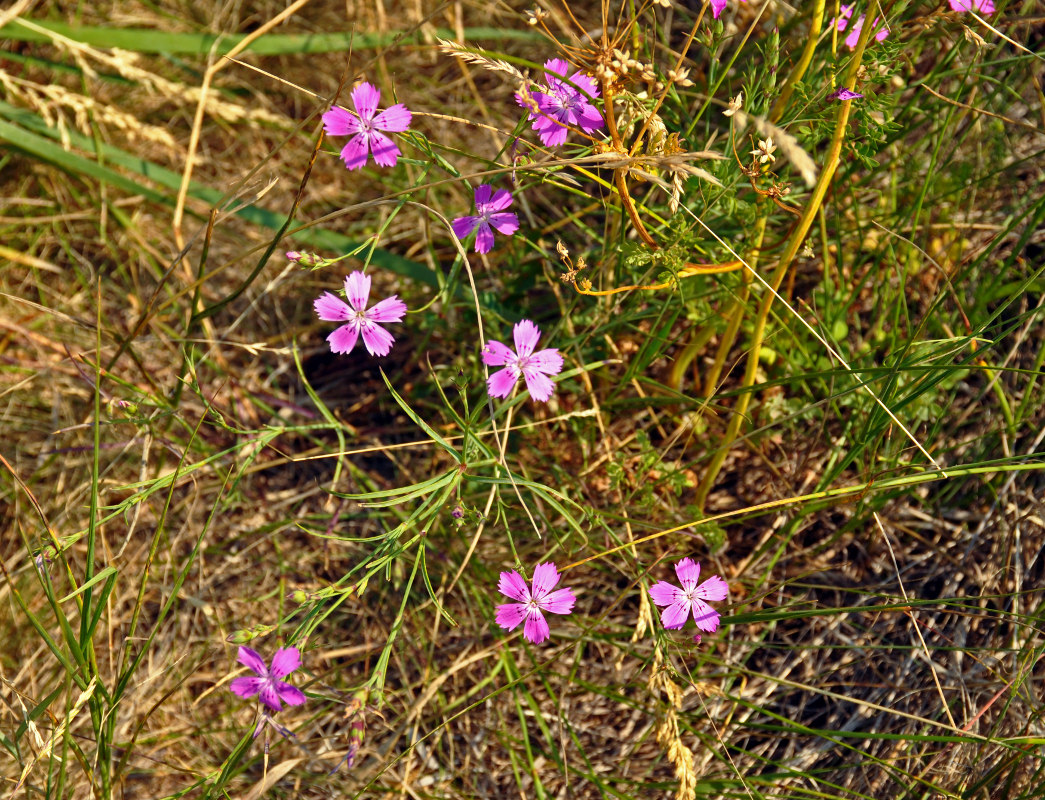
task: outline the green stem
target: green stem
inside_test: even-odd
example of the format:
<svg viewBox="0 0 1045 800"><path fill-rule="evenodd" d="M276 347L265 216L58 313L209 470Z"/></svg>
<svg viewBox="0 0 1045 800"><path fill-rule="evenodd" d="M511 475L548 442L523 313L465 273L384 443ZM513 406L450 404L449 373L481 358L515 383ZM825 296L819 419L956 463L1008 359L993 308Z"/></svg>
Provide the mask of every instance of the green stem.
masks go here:
<svg viewBox="0 0 1045 800"><path fill-rule="evenodd" d="M748 352L742 384L744 393L739 396L722 444L715 453L698 489L695 504L702 509L729 450L738 437L749 405L756 377L759 357L772 304L781 283L810 228L823 202L838 165L848 123L851 101L840 102L833 137L817 183L775 269L767 283L771 289L764 294L760 303ZM844 82L847 88L852 89L873 25L864 25Z"/></svg>

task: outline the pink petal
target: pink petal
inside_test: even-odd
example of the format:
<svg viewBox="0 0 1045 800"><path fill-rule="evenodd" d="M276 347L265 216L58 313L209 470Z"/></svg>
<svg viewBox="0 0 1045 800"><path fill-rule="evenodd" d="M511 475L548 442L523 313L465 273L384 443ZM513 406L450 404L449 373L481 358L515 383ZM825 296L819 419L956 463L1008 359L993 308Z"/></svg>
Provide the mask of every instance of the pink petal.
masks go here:
<svg viewBox="0 0 1045 800"><path fill-rule="evenodd" d="M375 131L371 133L371 147L375 162L378 166L389 167L395 166L400 153L398 146L388 137L382 133Z"/></svg>
<svg viewBox="0 0 1045 800"><path fill-rule="evenodd" d="M398 298L396 294L379 302L366 312L366 318L376 322L384 323L395 322L400 322L407 310L406 304Z"/></svg>
<svg viewBox="0 0 1045 800"><path fill-rule="evenodd" d="M279 695L274 685L266 681L259 692L259 700L272 711L279 711L282 707L280 702Z"/></svg>
<svg viewBox="0 0 1045 800"><path fill-rule="evenodd" d="M549 626L543 614L538 611L527 616L524 628L524 637L534 644L540 644L548 638L550 633Z"/></svg>
<svg viewBox="0 0 1045 800"><path fill-rule="evenodd" d="M516 362L515 354L505 345L498 341L490 341L482 351L481 356L484 364L491 366L499 366Z"/></svg>
<svg viewBox="0 0 1045 800"><path fill-rule="evenodd" d="M408 129L412 119L412 113L402 104L396 104L383 111L374 118L371 125L378 130L389 132L402 132Z"/></svg>
<svg viewBox="0 0 1045 800"><path fill-rule="evenodd" d="M604 126L604 119L600 113L593 105L587 104L579 108L579 113L576 114L575 124L583 130L589 133Z"/></svg>
<svg viewBox="0 0 1045 800"><path fill-rule="evenodd" d="M540 116L533 124L533 128L537 133L543 144L547 147L559 146L565 142L569 133L568 128L555 120L547 116Z"/></svg>
<svg viewBox="0 0 1045 800"><path fill-rule="evenodd" d="M684 558L675 565L675 570L683 590L688 591L696 585L699 579L700 569L699 563L695 563L689 558Z"/></svg>
<svg viewBox="0 0 1045 800"><path fill-rule="evenodd" d="M538 352L531 355L528 360L528 369L533 369L546 374L551 375L558 374L562 370L564 363L563 358L557 349L549 348Z"/></svg>
<svg viewBox="0 0 1045 800"><path fill-rule="evenodd" d="M304 704L307 698L301 690L288 683L280 681L277 685L277 691L281 700L291 706L296 706Z"/></svg>
<svg viewBox="0 0 1045 800"><path fill-rule="evenodd" d="M525 358L532 353L540 337L540 332L538 328L532 321L523 319L514 326L513 331L514 341L519 359Z"/></svg>
<svg viewBox="0 0 1045 800"><path fill-rule="evenodd" d="M692 611L695 623L698 628L703 631L709 633L715 632L718 628L720 615L717 611L701 600L694 600Z"/></svg>
<svg viewBox="0 0 1045 800"><path fill-rule="evenodd" d="M369 320L363 320L361 324L361 332L365 347L371 355L382 357L388 355L395 341L393 336L383 328Z"/></svg>
<svg viewBox="0 0 1045 800"><path fill-rule="evenodd" d="M239 647L237 660L242 664L246 666L259 675L264 676L268 676L268 669L262 657L254 649L244 646Z"/></svg>
<svg viewBox="0 0 1045 800"><path fill-rule="evenodd" d="M477 216L465 216L457 218L452 221L451 226L456 237L462 241L470 235L477 225L480 218Z"/></svg>
<svg viewBox="0 0 1045 800"><path fill-rule="evenodd" d="M498 189L492 196L489 202L485 203L487 212L499 212L511 206L513 201L513 197L509 191L504 189Z"/></svg>
<svg viewBox="0 0 1045 800"><path fill-rule="evenodd" d="M694 596L710 601L718 601L725 600L728 595L728 585L723 579L716 575L710 577L695 590Z"/></svg>
<svg viewBox="0 0 1045 800"><path fill-rule="evenodd" d="M481 206L485 206L489 201L492 191L490 184L481 184L475 188L474 195L474 201L478 210Z"/></svg>
<svg viewBox="0 0 1045 800"><path fill-rule="evenodd" d="M543 611L559 614L571 614L577 598L569 587L552 592L539 602L539 606Z"/></svg>
<svg viewBox="0 0 1045 800"><path fill-rule="evenodd" d="M368 300L371 286L371 278L360 271L354 271L345 278L344 288L349 305L356 311L365 311Z"/></svg>
<svg viewBox="0 0 1045 800"><path fill-rule="evenodd" d="M546 61L544 67L547 79L552 80L565 78L569 72L570 66L565 60L559 59L551 59Z"/></svg>
<svg viewBox="0 0 1045 800"><path fill-rule="evenodd" d="M593 98L599 97L599 90L598 85L594 78L581 72L577 72L569 78L576 88L583 94Z"/></svg>
<svg viewBox="0 0 1045 800"><path fill-rule="evenodd" d="M677 587L664 581L660 581L650 587L649 592L650 595L657 606L667 606L675 603L680 591Z"/></svg>
<svg viewBox="0 0 1045 800"><path fill-rule="evenodd" d="M494 213L489 218L489 224L499 232L504 235L510 235L515 233L519 228L519 222L516 213L506 212L504 213Z"/></svg>
<svg viewBox="0 0 1045 800"><path fill-rule="evenodd" d="M679 600L665 608L662 612L661 619L663 627L670 630L679 629L683 627L689 615L689 605L683 600Z"/></svg>
<svg viewBox="0 0 1045 800"><path fill-rule="evenodd" d="M525 368L523 373L527 388L531 396L535 401L542 402L547 402L550 398L554 391L554 383L547 377L543 374L529 368Z"/></svg>
<svg viewBox="0 0 1045 800"><path fill-rule="evenodd" d="M500 604L496 610L495 620L498 625L507 630L512 630L522 623L526 616L526 606L520 603Z"/></svg>
<svg viewBox="0 0 1045 800"><path fill-rule="evenodd" d="M528 603L531 597L529 589L523 577L515 570L500 573L498 588L500 592L506 596L525 604Z"/></svg>
<svg viewBox="0 0 1045 800"><path fill-rule="evenodd" d="M369 121L373 119L375 112L380 100L380 91L371 84L367 82L363 82L352 91L352 98L356 109L362 120Z"/></svg>
<svg viewBox="0 0 1045 800"><path fill-rule="evenodd" d="M334 106L322 115L322 119L324 123L324 130L329 135L340 136L358 133L360 125L357 117L341 107Z"/></svg>
<svg viewBox="0 0 1045 800"><path fill-rule="evenodd" d="M314 307L319 319L326 321L343 321L350 318L353 313L351 308L345 302L335 295L329 292L325 292L321 297L317 298L314 302Z"/></svg>
<svg viewBox="0 0 1045 800"><path fill-rule="evenodd" d="M338 354L346 354L352 351L356 343L358 336L358 324L354 322L339 327L328 336L327 340L333 353Z"/></svg>
<svg viewBox="0 0 1045 800"><path fill-rule="evenodd" d="M712 9L713 17L717 19L725 8L727 4L727 0L710 0Z"/></svg>
<svg viewBox="0 0 1045 800"><path fill-rule="evenodd" d="M547 562L537 565L534 569L532 583L533 587L531 595L539 601L557 585L560 579L559 573L554 563Z"/></svg>
<svg viewBox="0 0 1045 800"><path fill-rule="evenodd" d="M510 367L506 367L490 376L488 380L488 394L494 398L507 398L512 392L518 379L518 373Z"/></svg>
<svg viewBox="0 0 1045 800"><path fill-rule="evenodd" d="M239 677L232 680L230 684L230 688L236 695L246 699L258 694L264 682L263 678L253 677Z"/></svg>
<svg viewBox="0 0 1045 800"><path fill-rule="evenodd" d="M480 219L475 241L475 251L481 254L488 253L492 248L494 241L494 235L488 222Z"/></svg>
<svg viewBox="0 0 1045 800"><path fill-rule="evenodd" d="M300 652L296 647L278 649L273 657L271 665L270 673L272 677L278 679L284 677L300 667L301 663Z"/></svg>
<svg viewBox="0 0 1045 800"><path fill-rule="evenodd" d="M345 145L341 151L340 156L348 169L353 170L363 167L367 162L369 150L369 140L366 134L360 133L355 136Z"/></svg>

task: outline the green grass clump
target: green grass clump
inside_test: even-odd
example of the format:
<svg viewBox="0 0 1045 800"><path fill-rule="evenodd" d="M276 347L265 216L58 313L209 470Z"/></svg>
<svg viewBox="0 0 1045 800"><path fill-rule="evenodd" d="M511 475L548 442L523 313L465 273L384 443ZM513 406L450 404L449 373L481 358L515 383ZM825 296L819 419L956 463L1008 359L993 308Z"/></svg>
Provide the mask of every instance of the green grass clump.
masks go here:
<svg viewBox="0 0 1045 800"><path fill-rule="evenodd" d="M535 9L468 1L446 4L247 4L18 5L0 13L0 388L8 437L0 445L2 565L0 774L11 797L543 797L1029 798L1042 796L1041 625L1043 442L1042 334L1045 111L1033 4L1000 2L992 14L903 1L854 10L888 22L884 41L868 27L850 50L830 4L730 3L718 19L701 3L554 4ZM365 79L414 112L395 167L347 171L337 156L346 139L323 136L320 115ZM388 357L332 354L312 302L357 269L373 278L370 304L396 293L409 307ZM548 403L535 402L521 380L508 398L490 398L481 348L526 318L565 359ZM557 57L596 81L605 126L545 147L520 103L547 89L544 63ZM554 562L577 599L571 614L549 614L551 639L538 645L496 624L499 574L516 569L528 582L537 563ZM730 584L717 632L666 631L647 591L686 556ZM303 665L286 678L309 698L266 719L230 689L241 644L270 659L279 647L298 647ZM512 191L520 228L480 255L451 232L481 183ZM840 86L864 97L837 101Z"/></svg>

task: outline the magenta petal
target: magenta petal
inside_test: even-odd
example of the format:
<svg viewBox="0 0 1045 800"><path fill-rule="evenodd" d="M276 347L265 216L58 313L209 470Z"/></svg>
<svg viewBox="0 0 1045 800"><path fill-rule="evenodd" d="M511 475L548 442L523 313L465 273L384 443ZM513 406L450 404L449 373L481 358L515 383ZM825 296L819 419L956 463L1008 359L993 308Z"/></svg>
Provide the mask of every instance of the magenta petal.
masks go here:
<svg viewBox="0 0 1045 800"><path fill-rule="evenodd" d="M288 683L280 681L277 685L277 691L280 699L289 705L296 706L304 704L307 698L301 690L294 686Z"/></svg>
<svg viewBox="0 0 1045 800"><path fill-rule="evenodd" d="M499 189L493 195L489 202L485 204L487 212L499 212L511 206L513 201L513 197L509 191L504 189Z"/></svg>
<svg viewBox="0 0 1045 800"><path fill-rule="evenodd" d="M565 78L569 72L570 66L565 60L559 59L549 59L544 66L545 72L549 74L545 77L551 82L558 78Z"/></svg>
<svg viewBox="0 0 1045 800"><path fill-rule="evenodd" d="M687 591L695 586L699 580L700 568L699 563L695 563L689 558L683 558L676 564L675 569L676 573L684 591Z"/></svg>
<svg viewBox="0 0 1045 800"><path fill-rule="evenodd" d="M367 135L362 133L355 136L345 145L341 151L340 156L348 169L353 170L363 167L367 162L369 150L369 143Z"/></svg>
<svg viewBox="0 0 1045 800"><path fill-rule="evenodd" d="M501 572L498 585L498 590L506 596L525 604L529 602L531 595L528 587L522 576L516 571L511 571Z"/></svg>
<svg viewBox="0 0 1045 800"><path fill-rule="evenodd" d="M514 341L519 359L525 358L532 353L540 337L540 332L538 328L532 321L523 319L513 327L513 333Z"/></svg>
<svg viewBox="0 0 1045 800"><path fill-rule="evenodd" d="M522 623L526 616L526 606L520 603L500 604L496 610L495 620L498 625L507 630L512 630Z"/></svg>
<svg viewBox="0 0 1045 800"><path fill-rule="evenodd" d="M354 105L362 120L369 121L373 119L375 112L380 100L380 91L371 84L367 82L363 82L352 91L352 97Z"/></svg>
<svg viewBox="0 0 1045 800"><path fill-rule="evenodd" d="M264 682L262 678L253 676L247 677L237 677L231 681L230 686L231 691L240 697L246 699L254 696L259 693Z"/></svg>
<svg viewBox="0 0 1045 800"><path fill-rule="evenodd" d="M538 119L533 126L543 144L547 147L552 147L561 145L566 141L569 132L567 128L560 123L545 116ZM542 123L542 120L547 121Z"/></svg>
<svg viewBox="0 0 1045 800"><path fill-rule="evenodd" d="M518 373L510 367L506 367L490 376L488 380L488 393L491 397L498 398L507 398L512 392L518 379Z"/></svg>
<svg viewBox="0 0 1045 800"><path fill-rule="evenodd" d="M400 322L407 310L406 304L398 298L396 294L379 302L366 312L366 317L372 321L381 323Z"/></svg>
<svg viewBox="0 0 1045 800"><path fill-rule="evenodd" d="M534 569L532 583L533 587L532 592L532 596L537 599L539 604L542 598L558 584L560 577L557 569L553 562L538 564Z"/></svg>
<svg viewBox="0 0 1045 800"><path fill-rule="evenodd" d="M489 218L489 224L499 232L504 235L510 235L516 232L519 228L519 221L517 215L511 212L493 213Z"/></svg>
<svg viewBox="0 0 1045 800"><path fill-rule="evenodd" d="M365 311L368 300L371 286L371 278L360 271L354 271L345 278L344 286L349 305L356 311Z"/></svg>
<svg viewBox="0 0 1045 800"><path fill-rule="evenodd" d="M568 588L566 588L551 592L539 604L544 611L559 614L568 614L572 613L576 598L572 590Z"/></svg>
<svg viewBox="0 0 1045 800"><path fill-rule="evenodd" d="M279 679L289 674L300 667L301 663L300 652L296 647L278 649L272 659L270 673L273 678Z"/></svg>
<svg viewBox="0 0 1045 800"><path fill-rule="evenodd" d="M479 220L479 216L465 216L457 218L452 221L451 226L456 237L462 241L470 235L477 225Z"/></svg>
<svg viewBox="0 0 1045 800"><path fill-rule="evenodd" d="M280 702L279 695L274 685L269 682L265 682L259 694L259 699L261 703L273 711L279 711L282 707Z"/></svg>
<svg viewBox="0 0 1045 800"><path fill-rule="evenodd" d="M546 640L549 636L550 632L549 626L543 614L538 611L527 616L524 628L524 635L527 640L534 644L540 644Z"/></svg>
<svg viewBox="0 0 1045 800"><path fill-rule="evenodd" d="M695 590L694 596L710 601L718 601L725 600L728 595L728 585L723 579L716 575L710 577Z"/></svg>
<svg viewBox="0 0 1045 800"><path fill-rule="evenodd" d="M384 134L373 130L371 134L370 144L376 165L386 167L391 167L396 165L400 152L398 146L388 137Z"/></svg>
<svg viewBox="0 0 1045 800"><path fill-rule="evenodd" d="M354 322L339 327L328 336L327 340L330 345L331 351L336 354L346 354L352 351L356 343L358 336L358 324Z"/></svg>
<svg viewBox="0 0 1045 800"><path fill-rule="evenodd" d="M382 327L368 319L363 320L360 327L365 347L371 355L382 357L388 355L395 341L393 336Z"/></svg>
<svg viewBox="0 0 1045 800"><path fill-rule="evenodd" d="M482 211L481 206L485 206L489 201L493 190L489 184L481 184L475 188L474 195L474 200L477 210Z"/></svg>
<svg viewBox="0 0 1045 800"><path fill-rule="evenodd" d="M484 220L479 221L475 242L475 251L481 254L487 253L492 249L494 241L494 234L488 222Z"/></svg>
<svg viewBox="0 0 1045 800"><path fill-rule="evenodd" d="M268 669L262 657L254 649L244 646L239 646L237 661L246 666L259 675L264 676L268 676Z"/></svg>
<svg viewBox="0 0 1045 800"><path fill-rule="evenodd" d="M717 19L725 8L727 4L727 0L710 0L713 16L713 17Z"/></svg>
<svg viewBox="0 0 1045 800"><path fill-rule="evenodd" d="M602 114L593 106L589 104L580 109L576 116L576 124L585 131L589 133L603 127L605 123Z"/></svg>
<svg viewBox="0 0 1045 800"><path fill-rule="evenodd" d="M562 370L564 363L563 358L557 349L549 348L538 352L531 355L528 360L528 368L550 375L558 374Z"/></svg>
<svg viewBox="0 0 1045 800"><path fill-rule="evenodd" d="M704 632L711 633L718 629L720 614L706 603L701 600L694 600L692 611L694 620L697 627Z"/></svg>
<svg viewBox="0 0 1045 800"><path fill-rule="evenodd" d="M654 602L658 606L667 606L675 603L679 592L678 587L664 581L660 581L649 588L649 593Z"/></svg>
<svg viewBox="0 0 1045 800"><path fill-rule="evenodd" d="M356 134L359 130L359 122L356 116L342 108L335 106L322 115L322 119L324 123L324 130L329 135L339 136Z"/></svg>
<svg viewBox="0 0 1045 800"><path fill-rule="evenodd" d="M554 391L554 383L545 375L529 368L525 368L523 373L527 388L531 396L535 401L542 402L547 402L550 398Z"/></svg>
<svg viewBox="0 0 1045 800"><path fill-rule="evenodd" d="M482 351L481 356L484 364L491 366L499 366L516 362L515 354L505 345L498 341L490 341Z"/></svg>
<svg viewBox="0 0 1045 800"><path fill-rule="evenodd" d="M402 104L396 104L383 111L373 119L372 126L379 130L389 132L402 132L408 129L412 119L412 113Z"/></svg>
<svg viewBox="0 0 1045 800"><path fill-rule="evenodd" d="M689 614L689 607L684 600L680 600L665 608L662 613L661 618L663 627L670 630L683 628Z"/></svg>
<svg viewBox="0 0 1045 800"><path fill-rule="evenodd" d="M599 98L599 89L596 80L592 77L581 72L577 72L569 78L574 85L582 94L592 98Z"/></svg>
<svg viewBox="0 0 1045 800"><path fill-rule="evenodd" d="M351 307L338 297L330 292L326 292L314 301L314 307L319 319L326 321L343 321L350 318L353 314Z"/></svg>

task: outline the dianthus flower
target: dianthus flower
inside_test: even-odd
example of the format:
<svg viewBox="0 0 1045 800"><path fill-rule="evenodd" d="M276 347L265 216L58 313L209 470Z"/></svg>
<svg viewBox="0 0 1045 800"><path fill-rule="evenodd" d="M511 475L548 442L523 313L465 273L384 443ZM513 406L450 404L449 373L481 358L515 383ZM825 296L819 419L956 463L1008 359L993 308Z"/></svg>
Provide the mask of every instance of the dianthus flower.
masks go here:
<svg viewBox="0 0 1045 800"><path fill-rule="evenodd" d="M842 101L864 98L864 95L859 93L854 92L844 87L840 87L835 93L828 95L828 99L836 99Z"/></svg>
<svg viewBox="0 0 1045 800"><path fill-rule="evenodd" d="M355 271L346 277L344 285L348 303L328 291L314 301L314 307L320 319L326 321L346 321L326 338L335 354L349 353L354 347L361 332L365 347L372 356L386 356L390 351L395 340L379 323L400 322L407 309L406 305L394 295L379 302L371 308L367 309L372 278L359 271Z"/></svg>
<svg viewBox="0 0 1045 800"><path fill-rule="evenodd" d="M712 9L713 17L717 19L725 8L727 4L727 0L710 0L710 4ZM742 2L746 2L746 0L739 0Z"/></svg>
<svg viewBox="0 0 1045 800"><path fill-rule="evenodd" d="M849 28L849 33L844 41L850 50L854 50L857 45L865 18L864 14L860 15L855 24L849 27L849 22L854 10L854 5L842 5L839 11L839 17L834 21L839 31L844 31ZM875 32L873 38L879 42L887 38L889 31L888 27L883 23L882 27ZM873 23L873 28L878 28L880 19L876 17Z"/></svg>
<svg viewBox="0 0 1045 800"><path fill-rule="evenodd" d="M565 78L571 66L563 59L551 59L545 63L547 91L535 91L530 95L537 107L537 111L531 111L529 118L535 131L544 145L549 147L564 144L568 135L570 125L577 126L587 133L591 133L605 125L602 115L590 100L599 97L599 90L595 79L578 70L566 82ZM522 95L516 94L516 101L524 107L528 106Z"/></svg>
<svg viewBox="0 0 1045 800"><path fill-rule="evenodd" d="M494 239L493 228L505 235L512 235L519 229L519 222L516 213L504 211L514 202L512 196L506 189L500 189L493 193L490 184L481 184L474 190L474 200L478 214L456 218L452 222L452 229L459 240L463 240L473 232L477 230L475 242L475 251L484 255L492 249Z"/></svg>
<svg viewBox="0 0 1045 800"><path fill-rule="evenodd" d="M281 701L293 706L302 705L306 700L306 696L297 688L281 679L300 667L301 663L299 650L294 647L278 649L272 659L271 668L266 667L265 662L259 654L249 647L240 646L237 660L255 672L256 677L239 677L232 680L230 686L232 692L245 699L258 695L261 703L272 712L277 712L282 708Z"/></svg>
<svg viewBox="0 0 1045 800"><path fill-rule="evenodd" d="M986 15L992 14L995 10L994 3L990 0L949 0L952 10L960 12L977 11Z"/></svg>
<svg viewBox="0 0 1045 800"><path fill-rule="evenodd" d="M501 572L498 588L501 593L519 602L499 605L496 611L496 623L506 630L512 630L525 620L524 637L533 644L540 644L549 637L549 626L543 613L568 614L572 612L576 599L571 589L567 588L552 591L561 578L556 567L550 562L537 565L534 570L531 590L517 571Z"/></svg>
<svg viewBox="0 0 1045 800"><path fill-rule="evenodd" d="M563 359L556 348L545 349L534 353L534 349L540 337L540 331L532 321L522 320L513 327L513 334L516 352L512 352L507 346L498 341L490 341L481 353L483 361L488 366L505 366L488 378L488 392L491 397L504 398L511 394L520 376L524 378L531 397L539 402L548 402L553 392L555 384L546 376L558 374L563 368Z"/></svg>
<svg viewBox="0 0 1045 800"><path fill-rule="evenodd" d="M691 613L698 629L710 633L718 629L720 614L705 601L720 601L726 599L728 592L728 584L716 574L698 585L700 565L689 558L683 558L676 564L675 569L681 588L665 581L659 581L648 590L656 606L665 606L662 612L661 620L664 627L670 630L682 628Z"/></svg>
<svg viewBox="0 0 1045 800"><path fill-rule="evenodd" d="M353 136L341 151L341 157L348 169L353 170L365 166L371 151L378 166L392 167L396 164L400 151L396 144L382 132L401 132L408 129L412 116L404 104L395 104L377 115L376 111L380 98L380 90L365 81L355 88L351 94L356 114L336 106L327 111L322 117L327 134L335 136Z"/></svg>

